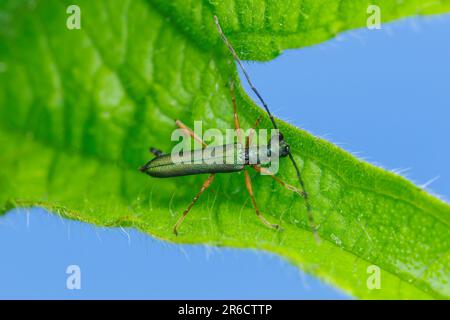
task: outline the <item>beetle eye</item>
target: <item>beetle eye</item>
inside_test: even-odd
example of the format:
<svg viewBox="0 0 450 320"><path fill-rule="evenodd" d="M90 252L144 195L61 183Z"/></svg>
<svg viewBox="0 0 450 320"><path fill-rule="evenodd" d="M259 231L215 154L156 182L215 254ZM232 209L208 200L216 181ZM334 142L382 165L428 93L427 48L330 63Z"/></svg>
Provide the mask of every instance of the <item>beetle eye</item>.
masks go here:
<svg viewBox="0 0 450 320"><path fill-rule="evenodd" d="M286 153L290 153L290 146L288 145L286 145L285 148Z"/></svg>

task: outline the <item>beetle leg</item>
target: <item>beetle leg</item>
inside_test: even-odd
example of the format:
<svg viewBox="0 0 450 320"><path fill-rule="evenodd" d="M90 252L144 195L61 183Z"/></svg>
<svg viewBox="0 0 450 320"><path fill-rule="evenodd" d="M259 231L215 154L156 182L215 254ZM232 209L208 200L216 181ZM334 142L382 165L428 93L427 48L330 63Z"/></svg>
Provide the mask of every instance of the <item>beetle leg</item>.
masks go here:
<svg viewBox="0 0 450 320"><path fill-rule="evenodd" d="M206 147L208 145L197 135L196 135L194 131L187 126L182 122L180 120L176 120L175 122L178 127L183 130L183 131L186 135L190 136L195 140L201 144L204 146L202 147Z"/></svg>
<svg viewBox="0 0 450 320"><path fill-rule="evenodd" d="M246 139L246 148L247 148L251 145L253 137L254 137L255 130L259 125L261 121L262 117L261 115L260 117L258 117L254 125L250 130L250 132Z"/></svg>
<svg viewBox="0 0 450 320"><path fill-rule="evenodd" d="M243 141L239 118L238 116L237 109L235 91L235 85L233 80L230 80L229 88L232 102L234 123L235 129L237 133L238 141L241 145L242 147L243 145Z"/></svg>
<svg viewBox="0 0 450 320"><path fill-rule="evenodd" d="M269 176L282 186L287 189L298 194L299 195L304 198L307 198L307 196L304 192L293 186L285 182L273 174L272 172L265 168L258 165L251 165L252 168L260 173L264 173ZM318 240L319 238L317 232L317 227L315 223L314 219L310 210L308 208L307 212L308 216L308 220L315 238L316 238L316 241L320 241Z"/></svg>
<svg viewBox="0 0 450 320"><path fill-rule="evenodd" d="M164 154L162 151L156 148L153 147L149 149L149 152L153 154L154 156L158 157Z"/></svg>
<svg viewBox="0 0 450 320"><path fill-rule="evenodd" d="M304 192L303 192L297 188L285 182L279 178L269 170L265 168L258 165L252 165L251 167L255 170L260 173L264 173L264 175L270 176L270 177L282 186L287 189L291 191L296 193L302 197L305 197Z"/></svg>
<svg viewBox="0 0 450 320"><path fill-rule="evenodd" d="M177 230L181 224L184 220L186 216L189 212L190 210L197 201L199 198L203 193L212 183L215 177L215 174L211 174L208 178L203 184L200 190L189 205L185 210L182 215L176 223L173 228L173 232L177 235L178 235L178 231Z"/></svg>
<svg viewBox="0 0 450 320"><path fill-rule="evenodd" d="M254 197L252 185L250 177L247 171L245 170L244 170L246 186L252 202L254 208L257 216L261 221L263 223L270 228L272 228L276 230L280 230L281 228L280 226L276 224L272 224L266 220L259 210L258 205L257 207L256 201Z"/></svg>

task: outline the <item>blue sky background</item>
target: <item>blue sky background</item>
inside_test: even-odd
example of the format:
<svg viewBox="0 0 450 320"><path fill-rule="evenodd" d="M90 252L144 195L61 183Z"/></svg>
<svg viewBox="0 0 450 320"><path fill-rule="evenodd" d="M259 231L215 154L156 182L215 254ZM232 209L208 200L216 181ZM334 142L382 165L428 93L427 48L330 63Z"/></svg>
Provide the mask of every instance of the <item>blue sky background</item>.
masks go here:
<svg viewBox="0 0 450 320"><path fill-rule="evenodd" d="M270 63L248 63L248 68L255 82L272 107L275 114L299 126L328 139L372 162L391 170L401 170L405 176L422 185L438 177L428 188L446 198L450 198L450 150L449 146L450 128L447 123L450 116L450 88L448 79L450 70L450 15L436 17L409 19L385 26L381 31L358 30L346 33L331 41L314 47L289 51ZM344 299L348 296L316 279L306 275L276 256L249 250L220 249L188 245L181 246L164 243L133 230L96 228L82 223L65 220L39 209L14 211L0 218L0 298L153 298L176 299L247 298ZM66 290L66 267L73 264L80 265L82 290Z"/></svg>

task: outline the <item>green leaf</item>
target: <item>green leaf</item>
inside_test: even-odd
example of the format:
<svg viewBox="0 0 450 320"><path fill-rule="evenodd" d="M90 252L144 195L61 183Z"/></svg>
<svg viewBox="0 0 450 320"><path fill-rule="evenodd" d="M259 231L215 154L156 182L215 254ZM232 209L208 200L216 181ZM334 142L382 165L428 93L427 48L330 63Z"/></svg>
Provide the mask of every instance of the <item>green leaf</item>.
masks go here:
<svg viewBox="0 0 450 320"><path fill-rule="evenodd" d="M199 176L159 180L150 178L138 172L137 168L149 159L147 148L153 145L167 151L175 144L169 140L176 118L193 127L194 120L202 120L205 128L232 128L231 103L227 85L230 78L238 80L235 66L214 28L212 16L216 13L240 54L247 59L260 60L273 58L283 49L309 45L323 41L344 30L365 26L367 0L244 1L154 0L77 1L82 11L81 30L67 30L66 25L68 0L23 1L9 0L0 4L0 204L3 213L14 207L41 206L65 217L99 225L133 227L159 238L180 243L205 243L212 245L262 249L279 254L304 270L325 280L360 298L450 298L449 241L450 206L436 199L403 178L360 161L333 145L280 121L280 126L301 166L322 241L320 245L315 242L308 226L304 201L273 182L270 178L252 174L258 204L268 219L283 226L284 232L275 232L263 226L255 216L247 195L242 174L220 175L192 210L176 237L171 233L173 225L207 177ZM384 21L415 14L435 13L450 11L450 1L423 0L395 1L371 1L381 5ZM239 87L237 94L239 114L244 128L249 127L262 112ZM366 284L370 265L381 267L381 289L369 290ZM280 177L293 184L297 183L290 162L282 161ZM266 118L261 127L271 128Z"/></svg>

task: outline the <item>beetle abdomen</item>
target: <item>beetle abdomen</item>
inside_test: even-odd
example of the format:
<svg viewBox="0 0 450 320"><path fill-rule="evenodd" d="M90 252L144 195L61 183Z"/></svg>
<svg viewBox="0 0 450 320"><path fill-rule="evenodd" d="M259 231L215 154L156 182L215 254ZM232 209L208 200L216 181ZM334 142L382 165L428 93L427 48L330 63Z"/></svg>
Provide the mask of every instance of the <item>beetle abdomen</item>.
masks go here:
<svg viewBox="0 0 450 320"><path fill-rule="evenodd" d="M142 171L153 177L163 178L212 173L229 173L241 171L244 169L245 158L243 149L236 145L226 145L222 146L209 147L184 153L178 156L174 156L170 154L163 155L155 158L145 165L141 170Z"/></svg>

